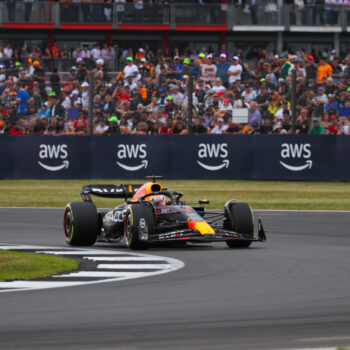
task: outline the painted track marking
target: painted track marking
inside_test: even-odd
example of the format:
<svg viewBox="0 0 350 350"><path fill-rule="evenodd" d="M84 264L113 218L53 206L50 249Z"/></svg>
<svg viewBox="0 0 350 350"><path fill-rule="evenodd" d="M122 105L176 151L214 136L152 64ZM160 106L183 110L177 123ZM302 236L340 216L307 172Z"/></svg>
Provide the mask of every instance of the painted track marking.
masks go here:
<svg viewBox="0 0 350 350"><path fill-rule="evenodd" d="M41 254L47 254L68 257L76 259L81 263L81 270L52 276L45 279L24 280L4 282L0 282L0 292L8 292L76 286L100 283L120 281L130 279L147 277L166 273L178 270L184 266L183 262L179 260L170 258L145 254L135 253L128 251L121 251L102 249L59 248L24 245L13 245L5 244L0 246L0 250L26 251Z"/></svg>

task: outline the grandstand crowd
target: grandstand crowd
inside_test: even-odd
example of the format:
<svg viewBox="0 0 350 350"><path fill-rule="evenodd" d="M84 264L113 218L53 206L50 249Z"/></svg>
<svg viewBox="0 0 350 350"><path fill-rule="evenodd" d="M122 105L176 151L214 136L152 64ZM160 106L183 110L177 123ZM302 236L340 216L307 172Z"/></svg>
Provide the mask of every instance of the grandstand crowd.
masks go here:
<svg viewBox="0 0 350 350"><path fill-rule="evenodd" d="M339 55L335 50L320 52L316 47L310 53L299 49L294 52L287 50L280 53L257 50L253 60L247 61L240 50L234 53L228 52L224 44L217 52L205 47L198 51L187 49L181 52L177 49L152 51L149 46L140 47L134 52L131 48L123 50L116 45L96 45L92 48L85 47L69 50L67 46L56 44L42 52L39 47L31 49L12 47L10 43L0 48L0 134L13 135L87 135L89 131L88 122L89 111L92 112L93 133L97 135L138 134L287 134L292 132L292 70L296 69L296 133L307 134L350 134L350 55ZM49 58L54 63L61 60L71 63L67 74L58 71L56 64L48 71L42 63ZM248 111L248 123L239 123L232 117L233 111L243 108ZM193 74L192 125L188 113L188 91L190 76ZM110 63L119 60L122 66L121 72L112 72ZM90 109L89 92L91 88L93 92L92 105ZM91 86L89 76L93 77Z"/></svg>

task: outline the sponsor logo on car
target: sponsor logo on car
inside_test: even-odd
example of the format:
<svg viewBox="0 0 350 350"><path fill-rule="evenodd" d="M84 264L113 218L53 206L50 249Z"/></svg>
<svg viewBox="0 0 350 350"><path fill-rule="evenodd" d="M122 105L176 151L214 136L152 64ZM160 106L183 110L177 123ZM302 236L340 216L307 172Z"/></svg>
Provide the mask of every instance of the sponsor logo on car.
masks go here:
<svg viewBox="0 0 350 350"><path fill-rule="evenodd" d="M103 221L120 222L124 222L127 210L114 210L109 212L104 216Z"/></svg>
<svg viewBox="0 0 350 350"><path fill-rule="evenodd" d="M203 168L210 171L217 171L228 167L230 162L227 158L228 156L227 143L200 143L198 147L198 157L201 159L196 162ZM219 160L221 164L212 165L204 162L207 160L211 160L212 159Z"/></svg>
<svg viewBox="0 0 350 350"><path fill-rule="evenodd" d="M142 230L143 229L146 227L146 222L144 218L141 218L139 221L139 226Z"/></svg>
<svg viewBox="0 0 350 350"><path fill-rule="evenodd" d="M280 164L286 169L292 171L302 171L306 169L311 169L313 164L312 160L310 159L312 154L311 151L311 143L299 144L295 144L283 143L281 146L281 157L284 161L280 160ZM303 161L302 164L292 165L287 163L287 161L292 159L293 160L298 160Z"/></svg>
<svg viewBox="0 0 350 350"><path fill-rule="evenodd" d="M118 146L117 159L116 164L123 169L129 171L136 171L144 168L146 169L148 165L148 160L146 159L147 155L147 144L121 144ZM136 165L125 164L125 161L131 160L135 160L140 159L140 164Z"/></svg>
<svg viewBox="0 0 350 350"><path fill-rule="evenodd" d="M59 171L63 169L68 169L69 165L69 161L67 160L68 154L68 146L65 144L59 144L53 145L41 144L39 147L39 159L38 164L43 168L49 171ZM59 161L58 165L46 164L47 160L50 160L52 164L52 160Z"/></svg>

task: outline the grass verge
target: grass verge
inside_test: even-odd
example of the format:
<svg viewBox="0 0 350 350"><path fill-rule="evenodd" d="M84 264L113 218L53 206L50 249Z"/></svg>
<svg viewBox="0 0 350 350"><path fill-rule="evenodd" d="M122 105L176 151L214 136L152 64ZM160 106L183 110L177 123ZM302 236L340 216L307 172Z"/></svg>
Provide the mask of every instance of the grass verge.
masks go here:
<svg viewBox="0 0 350 350"><path fill-rule="evenodd" d="M77 261L71 259L41 254L0 250L0 281L7 281L25 279L41 278L68 271L76 270L79 265Z"/></svg>
<svg viewBox="0 0 350 350"><path fill-rule="evenodd" d="M350 210L350 184L345 182L297 182L275 181L229 180L165 180L161 182L164 187L184 192L184 199L190 204L196 203L200 199L210 199L210 204L207 208L222 208L227 200L234 198L238 201L248 202L253 209L293 209ZM81 186L88 184L97 184L144 183L145 180L18 180L0 180L0 187L0 206L9 206L64 207L68 202L81 200L80 196ZM94 197L94 201L98 207L113 207L123 200L106 199Z"/></svg>

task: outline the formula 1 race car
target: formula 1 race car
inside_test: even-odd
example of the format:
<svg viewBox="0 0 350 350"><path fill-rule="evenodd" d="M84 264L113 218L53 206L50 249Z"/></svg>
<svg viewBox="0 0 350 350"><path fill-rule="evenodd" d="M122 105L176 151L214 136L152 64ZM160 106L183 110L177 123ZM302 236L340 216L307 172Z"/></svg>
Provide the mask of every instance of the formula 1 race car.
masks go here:
<svg viewBox="0 0 350 350"><path fill-rule="evenodd" d="M193 243L225 242L231 248L247 248L255 241L265 242L266 238L260 217L258 221L258 237L254 239L254 223L252 211L248 204L240 203L230 200L226 203L223 210L206 210L202 205L210 202L206 200L199 200L199 206L190 207L182 199L183 193L168 190L155 181L161 176L151 176L152 182L148 182L143 185L135 185L123 184L119 186L113 185L91 185L83 186L81 195L84 202L71 202L66 206L64 214L64 231L66 242L70 245L77 246L92 245L97 241L116 243L125 243L129 249L147 249L149 245L163 242L168 243L172 242ZM117 198L125 198L125 202L110 210L97 210L91 199L90 194L102 197Z"/></svg>

